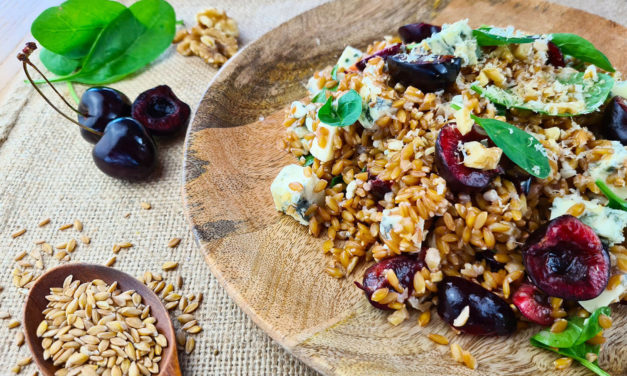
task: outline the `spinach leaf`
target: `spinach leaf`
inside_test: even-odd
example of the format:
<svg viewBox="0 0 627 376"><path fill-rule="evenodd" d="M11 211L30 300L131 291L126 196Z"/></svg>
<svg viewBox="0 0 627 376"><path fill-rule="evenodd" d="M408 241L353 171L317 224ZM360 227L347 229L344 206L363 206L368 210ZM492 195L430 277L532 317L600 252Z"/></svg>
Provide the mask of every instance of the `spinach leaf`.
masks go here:
<svg viewBox="0 0 627 376"><path fill-rule="evenodd" d="M621 198L608 187L604 182L600 180L596 180L595 183L599 188L603 194L607 197L608 201L608 206L611 208L620 210L627 211L627 202Z"/></svg>
<svg viewBox="0 0 627 376"><path fill-rule="evenodd" d="M501 148L507 157L513 162L530 174L541 179L548 177L551 171L546 151L543 145L534 137L530 134L509 123L501 121L495 119L481 118L471 114L472 119L485 130L489 137L497 147ZM457 103L451 103L451 107L458 110L462 107Z"/></svg>
<svg viewBox="0 0 627 376"><path fill-rule="evenodd" d="M590 42L584 38L575 34L565 33L556 33L551 35L551 42L558 46L564 54L569 55L582 61L596 65L596 66L609 72L614 72L615 70L607 57Z"/></svg>
<svg viewBox="0 0 627 376"><path fill-rule="evenodd" d="M361 114L362 108L362 100L358 93L355 90L351 89L339 98L338 101L337 108L334 108L333 103L333 96L329 97L323 106L318 111L318 118L325 124L333 126L340 126L340 127L352 125L358 119Z"/></svg>
<svg viewBox="0 0 627 376"><path fill-rule="evenodd" d="M313 164L315 157L311 154L309 154L305 156L305 162L303 166L305 167L307 166L311 166Z"/></svg>
<svg viewBox="0 0 627 376"><path fill-rule="evenodd" d="M513 29L508 29L486 26L481 26L480 28L473 30L473 34L479 46L495 46L509 44L518 44L531 43L535 41L537 37L533 36L517 35L515 34Z"/></svg>
<svg viewBox="0 0 627 376"><path fill-rule="evenodd" d="M42 48L39 57L41 61L48 70L53 73L60 76L67 75L73 73L80 65L80 60L70 59L63 55L57 54L45 48Z"/></svg>
<svg viewBox="0 0 627 376"><path fill-rule="evenodd" d="M125 6L117 2L108 0L69 0L60 5L46 9L36 18L31 27L31 33L43 47L57 54L62 55L69 59L77 59L85 56L102 30L125 9Z"/></svg>
<svg viewBox="0 0 627 376"><path fill-rule="evenodd" d="M329 184L330 187L332 187L338 184L344 183L342 175L337 175L332 178Z"/></svg>
<svg viewBox="0 0 627 376"><path fill-rule="evenodd" d="M312 99L311 102L314 103L325 103L327 99L326 95L326 91L327 90L323 89L315 95Z"/></svg>
<svg viewBox="0 0 627 376"><path fill-rule="evenodd" d="M584 80L582 72L578 72L567 78L560 81L564 84L574 84L582 86L585 105L584 109L575 113L557 113L556 103L543 103L535 101L529 102L524 102L523 99L510 91L492 85L482 88L477 85L472 85L471 89L475 91L495 104L501 105L507 108L514 108L533 111L534 112L554 116L573 116L591 113L597 110L606 100L613 86L614 82L612 77L602 73L598 73L598 79L595 83L588 80Z"/></svg>
<svg viewBox="0 0 627 376"><path fill-rule="evenodd" d="M547 178L551 171L546 151L543 145L534 137L530 134L509 123L494 119L480 118L473 115L473 120L483 128L494 143L501 148L508 158L528 173L541 179Z"/></svg>
<svg viewBox="0 0 627 376"><path fill-rule="evenodd" d="M598 334L602 329L597 320L601 314L609 316L611 313L610 307L601 307L591 314L588 318L575 317L569 318L567 329L560 333L552 333L549 329L545 329L533 336L530 340L531 344L537 347L543 348L575 359L588 368L597 374L603 376L610 376L606 372L601 369L596 362L591 362L586 359L586 354L590 352L598 354L600 346L591 345L585 342Z"/></svg>
<svg viewBox="0 0 627 376"><path fill-rule="evenodd" d="M100 84L116 81L138 70L155 59L171 44L175 31L175 13L170 4L163 0L140 0L124 11L103 30L86 58L82 68L77 74L65 78L75 81L90 84Z"/></svg>
<svg viewBox="0 0 627 376"><path fill-rule="evenodd" d="M532 345L541 348L558 353L565 356L572 358L576 360L596 374L600 376L612 376L606 372L598 365L596 361L592 362L588 361L585 356L587 352L592 352L598 355L599 346L592 346L588 344L584 344L576 347L577 348L566 348L564 349L547 346L537 341L532 338L530 341Z"/></svg>

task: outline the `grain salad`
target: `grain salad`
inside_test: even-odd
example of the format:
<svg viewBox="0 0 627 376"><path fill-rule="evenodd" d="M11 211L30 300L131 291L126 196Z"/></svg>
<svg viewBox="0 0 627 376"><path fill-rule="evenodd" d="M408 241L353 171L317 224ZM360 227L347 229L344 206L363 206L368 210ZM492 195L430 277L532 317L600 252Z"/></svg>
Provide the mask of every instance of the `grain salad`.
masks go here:
<svg viewBox="0 0 627 376"><path fill-rule="evenodd" d="M420 311L417 325L427 326L433 309L456 331L482 335L508 335L532 322L547 327L531 339L532 344L567 356L556 361L555 368L567 368L573 359L593 359L584 365L601 375L603 371L596 362L603 333L611 324L609 305L625 299L627 284L627 251L623 228L627 227L627 149L627 85L604 54L579 35L562 33L531 34L508 27L483 26L473 29L466 20L440 26L418 23L400 27L397 36L387 36L361 50L347 46L334 66L315 72L306 84L308 98L290 104L283 122L286 132L282 147L296 158L294 163L283 168L270 187L276 208L308 227L310 235L323 238L322 253L326 255L326 273L335 278L353 277L375 308L391 311L387 321L396 326L408 318L408 310ZM451 348L454 359L474 369L478 364L471 354L454 343ZM577 327L580 332L573 343L560 342L560 332ZM448 344L448 339L436 333L428 336L437 344ZM361 266L369 266L361 277L353 273Z"/></svg>

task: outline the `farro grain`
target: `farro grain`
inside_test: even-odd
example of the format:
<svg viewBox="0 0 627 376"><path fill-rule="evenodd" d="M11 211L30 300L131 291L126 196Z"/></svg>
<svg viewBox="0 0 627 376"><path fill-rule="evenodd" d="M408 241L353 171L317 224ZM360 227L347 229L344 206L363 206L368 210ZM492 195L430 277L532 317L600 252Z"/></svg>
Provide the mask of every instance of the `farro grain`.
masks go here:
<svg viewBox="0 0 627 376"><path fill-rule="evenodd" d="M428 336L429 339L438 344L444 345L448 345L449 342L447 338L439 334L434 333L430 333Z"/></svg>
<svg viewBox="0 0 627 376"><path fill-rule="evenodd" d="M58 230L61 231L63 231L73 227L75 225L72 223L67 223L69 224L65 224L61 226L60 226Z"/></svg>
<svg viewBox="0 0 627 376"><path fill-rule="evenodd" d="M13 238L16 238L24 234L27 230L25 229L21 229L11 234L12 239Z"/></svg>
<svg viewBox="0 0 627 376"><path fill-rule="evenodd" d="M51 219L49 218L47 218L45 219L40 222L39 221L38 227L42 227L45 226L50 223Z"/></svg>

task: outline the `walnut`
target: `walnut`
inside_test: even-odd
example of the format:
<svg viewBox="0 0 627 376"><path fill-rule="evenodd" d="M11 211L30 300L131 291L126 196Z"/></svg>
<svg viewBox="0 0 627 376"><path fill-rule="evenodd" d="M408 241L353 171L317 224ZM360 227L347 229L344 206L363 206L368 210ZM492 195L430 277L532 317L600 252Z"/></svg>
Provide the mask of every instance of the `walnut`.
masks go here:
<svg viewBox="0 0 627 376"><path fill-rule="evenodd" d="M226 15L226 13L215 8L210 8L202 12L197 14L196 18L199 25L201 27L209 29L216 29L228 36L236 38L239 36L238 27L236 21Z"/></svg>
<svg viewBox="0 0 627 376"><path fill-rule="evenodd" d="M198 41L192 40L190 43L190 48L193 53L202 58L208 63L213 64L219 66L226 62L227 58L219 52L216 48L212 48Z"/></svg>
<svg viewBox="0 0 627 376"><path fill-rule="evenodd" d="M186 56L195 55L203 58L206 62L219 67L237 52L238 48L237 36L239 35L237 24L234 20L228 17L225 12L215 8L212 8L200 13L196 17L198 24L189 30L181 30L175 35L174 43L178 43L177 50L181 55Z"/></svg>

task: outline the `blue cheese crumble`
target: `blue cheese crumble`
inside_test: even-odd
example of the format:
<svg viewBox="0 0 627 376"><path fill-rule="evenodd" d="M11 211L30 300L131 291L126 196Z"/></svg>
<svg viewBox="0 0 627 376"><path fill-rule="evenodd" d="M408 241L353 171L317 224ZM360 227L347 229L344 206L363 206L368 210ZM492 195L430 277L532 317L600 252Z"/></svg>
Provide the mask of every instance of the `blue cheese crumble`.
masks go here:
<svg viewBox="0 0 627 376"><path fill-rule="evenodd" d="M324 201L324 191L314 193L314 189L319 180L315 174L305 175L305 167L294 164L290 164L282 169L272 183L270 188L276 209L291 216L303 225L308 225L310 219L304 215L312 204L316 204L321 205ZM303 189L295 190L289 185L292 183L297 183L292 185L300 186Z"/></svg>
<svg viewBox="0 0 627 376"><path fill-rule="evenodd" d="M566 214L569 208L578 203L583 203L585 207L584 212L577 218L590 227L596 232L598 236L609 242L610 246L614 244L622 243L625 239L623 233L624 228L627 226L627 212L610 208L599 204L597 200L587 201L577 194L572 194L562 197L555 197L551 211L551 220L562 215Z"/></svg>

